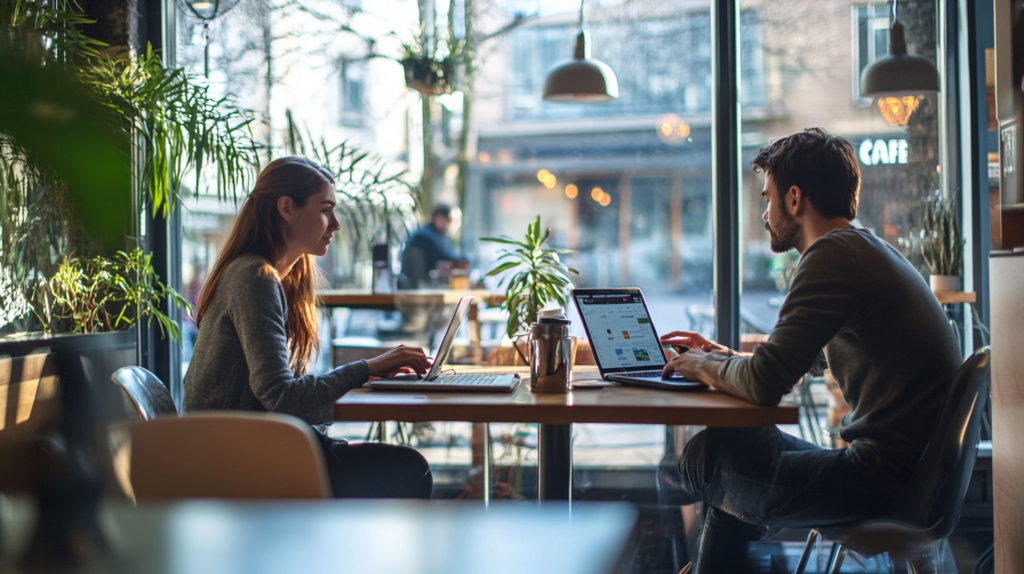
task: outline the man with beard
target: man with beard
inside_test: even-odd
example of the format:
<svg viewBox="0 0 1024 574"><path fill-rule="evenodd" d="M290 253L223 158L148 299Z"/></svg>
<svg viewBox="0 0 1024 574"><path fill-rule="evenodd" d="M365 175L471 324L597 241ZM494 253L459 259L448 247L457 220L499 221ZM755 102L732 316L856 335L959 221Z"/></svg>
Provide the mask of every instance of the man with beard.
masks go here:
<svg viewBox="0 0 1024 574"><path fill-rule="evenodd" d="M882 516L899 494L922 453L938 419L948 386L961 362L956 339L942 309L921 276L900 253L868 231L851 226L857 211L860 174L853 147L845 140L816 127L772 142L760 151L751 164L766 177L762 195L769 205L763 216L775 253L795 249L802 254L778 321L768 340L749 353L739 353L690 332L676 331L662 337L664 344L689 349L672 359L664 369L704 383L717 390L760 405L775 405L809 372L824 368L821 351L851 410L842 422L839 435L851 445L842 449L824 449L771 428L707 428L688 442L677 467L662 468L658 486L675 485L680 505L704 501L707 512L695 574L748 572L747 545L782 527L826 527Z"/></svg>

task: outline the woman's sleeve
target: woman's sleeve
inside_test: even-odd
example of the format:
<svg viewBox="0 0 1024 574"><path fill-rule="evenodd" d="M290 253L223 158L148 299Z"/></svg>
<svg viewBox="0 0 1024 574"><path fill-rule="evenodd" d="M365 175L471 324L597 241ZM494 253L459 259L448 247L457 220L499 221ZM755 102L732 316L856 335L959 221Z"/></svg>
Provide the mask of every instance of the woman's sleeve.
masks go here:
<svg viewBox="0 0 1024 574"><path fill-rule="evenodd" d="M285 326L287 319L284 291L275 278L259 275L230 293L230 316L235 325L249 371L249 383L252 391L268 411L294 415L312 425L333 423L333 407L336 400L350 389L359 387L368 380L369 370L366 362L360 361L343 366L325 375L307 375L296 378L290 368Z"/></svg>

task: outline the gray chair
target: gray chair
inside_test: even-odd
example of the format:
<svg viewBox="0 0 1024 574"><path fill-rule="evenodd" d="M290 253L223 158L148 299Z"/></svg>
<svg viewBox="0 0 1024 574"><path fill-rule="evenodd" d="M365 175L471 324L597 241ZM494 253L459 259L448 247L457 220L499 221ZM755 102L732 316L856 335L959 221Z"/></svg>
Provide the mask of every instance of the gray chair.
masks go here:
<svg viewBox="0 0 1024 574"><path fill-rule="evenodd" d="M178 416L179 414L168 389L153 373L141 367L130 366L119 369L112 375L113 382L118 385L131 401L140 420L150 420L159 416Z"/></svg>
<svg viewBox="0 0 1024 574"><path fill-rule="evenodd" d="M796 573L803 574L817 536L834 541L830 558L829 573L838 574L848 548L869 557L887 552L894 560L905 560L909 572L917 574L920 560L940 541L949 536L957 523L975 462L983 413L990 386L990 347L984 347L975 352L957 372L952 382L944 408L932 437L908 482L887 516L877 520L845 526L811 531Z"/></svg>

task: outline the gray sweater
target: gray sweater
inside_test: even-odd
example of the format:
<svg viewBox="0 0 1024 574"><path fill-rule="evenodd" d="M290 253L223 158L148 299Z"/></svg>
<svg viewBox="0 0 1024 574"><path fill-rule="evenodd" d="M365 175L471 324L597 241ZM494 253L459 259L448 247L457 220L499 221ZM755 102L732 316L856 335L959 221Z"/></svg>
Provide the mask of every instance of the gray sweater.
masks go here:
<svg viewBox="0 0 1024 574"><path fill-rule="evenodd" d="M241 256L228 266L205 313L184 383L186 411L215 410L245 410L279 412L296 416L314 426L333 422L333 403L349 390L360 386L368 380L369 369L364 361L348 364L322 376L310 375L295 377L289 366L286 330L287 306L284 289L262 257L250 254Z"/></svg>
<svg viewBox="0 0 1024 574"><path fill-rule="evenodd" d="M852 411L843 418L840 434L849 443L852 461L892 490L899 488L914 468L937 423L951 381L961 362L961 353L945 313L917 271L891 246L863 229L834 230L814 242L802 255L779 319L768 341L757 347L751 357L732 357L719 368L719 376L739 386L750 401L775 405L814 364L823 348L831 371Z"/></svg>

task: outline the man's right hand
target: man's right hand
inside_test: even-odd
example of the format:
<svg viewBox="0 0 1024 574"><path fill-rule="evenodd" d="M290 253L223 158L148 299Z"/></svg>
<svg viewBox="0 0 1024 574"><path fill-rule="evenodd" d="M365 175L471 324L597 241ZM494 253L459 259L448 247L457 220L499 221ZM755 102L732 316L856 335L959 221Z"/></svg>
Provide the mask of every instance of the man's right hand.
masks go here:
<svg viewBox="0 0 1024 574"><path fill-rule="evenodd" d="M690 349L696 349L707 352L711 352L731 356L737 354L727 347L708 340L698 333L686 331L676 330L660 337L660 341L662 345L684 347Z"/></svg>

